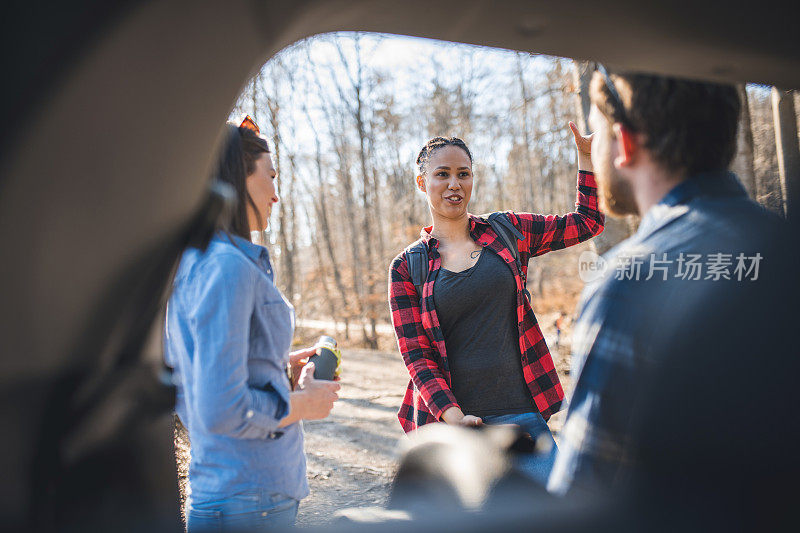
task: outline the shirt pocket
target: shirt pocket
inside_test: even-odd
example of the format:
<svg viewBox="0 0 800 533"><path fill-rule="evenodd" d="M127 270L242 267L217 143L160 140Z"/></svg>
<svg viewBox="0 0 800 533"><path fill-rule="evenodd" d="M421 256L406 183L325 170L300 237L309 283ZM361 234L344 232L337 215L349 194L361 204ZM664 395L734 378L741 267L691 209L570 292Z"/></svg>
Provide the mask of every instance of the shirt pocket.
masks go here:
<svg viewBox="0 0 800 533"><path fill-rule="evenodd" d="M294 311L291 305L277 292L279 299L268 300L257 304L251 323L250 340L250 361L268 362L278 368L284 368L287 361L293 335L294 325Z"/></svg>

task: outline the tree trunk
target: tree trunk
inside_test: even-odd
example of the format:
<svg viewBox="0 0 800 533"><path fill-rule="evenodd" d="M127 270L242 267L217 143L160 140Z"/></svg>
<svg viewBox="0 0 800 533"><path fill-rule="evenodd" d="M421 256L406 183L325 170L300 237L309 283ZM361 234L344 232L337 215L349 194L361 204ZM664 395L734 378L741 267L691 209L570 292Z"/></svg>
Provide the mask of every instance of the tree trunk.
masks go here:
<svg viewBox="0 0 800 533"><path fill-rule="evenodd" d="M786 91L773 87L772 94L773 117L775 128L776 143L784 211L787 218L795 218L796 210L800 204L800 163L800 149L798 142L796 116L792 91Z"/></svg>
<svg viewBox="0 0 800 533"><path fill-rule="evenodd" d="M365 119L365 108L364 92L365 88L360 41L360 37L357 33L354 38L355 52L355 76L350 75L350 66L341 45L337 41L337 50L343 66L348 73L353 93L353 100L352 105L346 105L351 111L356 128L358 139L358 156L361 175L361 199L362 205L361 236L353 235L353 240L362 242L361 257L364 263L366 287L366 295L362 304L363 316L370 324L369 334L365 324L362 329L364 343L371 349L377 349L377 337L375 315L375 306L373 299L377 289L374 262L375 248L372 244L374 233L380 229L373 222L373 211L374 203L371 198L376 192L372 186L368 161L368 142Z"/></svg>
<svg viewBox="0 0 800 533"><path fill-rule="evenodd" d="M737 150L736 155L731 165L731 170L736 173L751 198L757 198L758 194L754 166L754 145L747 93L745 84L738 84L737 87L741 102L741 113L738 127L737 144Z"/></svg>
<svg viewBox="0 0 800 533"><path fill-rule="evenodd" d="M797 122L796 126L800 133L800 94L797 90L793 90L795 111L796 112Z"/></svg>
<svg viewBox="0 0 800 533"><path fill-rule="evenodd" d="M370 176L367 163L366 142L366 135L362 110L363 106L361 79L355 88L356 102L355 120L359 139L359 158L362 177L362 206L363 212L361 234L362 232L362 254L365 264L367 296L366 301L363 306L365 311L365 316L369 321L371 326L369 334L365 326L363 330L364 343L371 349L377 349L377 339L374 312L374 303L371 301L376 289L375 283L374 260L374 247L370 244L375 231L380 231L376 226L373 230L372 217L372 210ZM361 68L359 60L359 73Z"/></svg>
<svg viewBox="0 0 800 533"><path fill-rule="evenodd" d="M285 293L296 308L300 303L297 298L299 291L297 285L297 277L295 255L296 238L295 227L295 197L296 167L294 154L289 154L289 172L284 174L283 179L279 179L282 183L285 193L280 203L281 224L280 233L281 261L285 278L283 285Z"/></svg>
<svg viewBox="0 0 800 533"><path fill-rule="evenodd" d="M534 173L531 150L532 141L530 137L529 123L529 97L523 71L521 53L518 53L516 59L516 69L518 82L520 86L521 102L521 128L523 135L524 150L523 161L524 169L523 184L524 204L529 211L536 212L535 199L535 195L534 190L535 184L538 180Z"/></svg>
<svg viewBox="0 0 800 533"><path fill-rule="evenodd" d="M322 107L327 122L328 130L338 162L338 182L344 205L345 215L342 227L345 231L345 240L349 242L352 297L346 299L345 316L348 324L349 319L363 314L363 288L361 274L360 243L357 221L358 214L353 197L353 190L348 153L349 146L347 144L343 121L334 118L329 108L329 104L325 102ZM318 77L316 81L320 94L324 94ZM337 131L337 125L342 127L342 131ZM347 336L349 339L349 327L347 327ZM329 252L333 254L333 248Z"/></svg>
<svg viewBox="0 0 800 533"><path fill-rule="evenodd" d="M290 228L291 195L292 181L294 172L290 171L286 177L276 180L276 192L280 198L286 193L285 201L278 204L278 217L277 242L280 252L279 260L281 267L276 281L289 300L294 303L295 287L295 271L293 261L293 240L289 234ZM282 141L280 131L280 103L275 96L267 99L270 116L270 122L273 132L272 141L274 153L274 160L275 168L279 175L283 175ZM276 86L274 94L278 95Z"/></svg>
<svg viewBox="0 0 800 533"><path fill-rule="evenodd" d="M329 280L333 277L329 270L330 265L324 261L321 247L312 245L312 247L317 266L317 278L321 284L324 302L327 306L328 315L332 321L338 324L335 301L332 295ZM312 220L306 204L304 204L302 209L306 220Z"/></svg>
<svg viewBox="0 0 800 533"><path fill-rule="evenodd" d="M331 269L334 283L340 298L342 313L338 317L332 302L330 302L331 320L335 322L342 318L345 323L345 339L349 340L349 326L350 312L347 291L343 282L340 268L335 253L335 248L331 233L327 205L327 200L329 196L323 170L321 142L306 109L306 115L313 132L315 141L315 161L316 165L318 194L319 201L315 203L317 220L322 240L324 244L329 265ZM320 246L314 246L318 251ZM320 239L317 234L315 240Z"/></svg>

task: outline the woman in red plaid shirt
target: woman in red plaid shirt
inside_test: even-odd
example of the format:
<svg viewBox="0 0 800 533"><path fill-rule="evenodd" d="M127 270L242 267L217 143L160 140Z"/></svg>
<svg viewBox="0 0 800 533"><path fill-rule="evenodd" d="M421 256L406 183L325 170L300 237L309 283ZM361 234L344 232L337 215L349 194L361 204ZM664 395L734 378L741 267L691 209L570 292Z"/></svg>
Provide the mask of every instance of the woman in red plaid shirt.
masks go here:
<svg viewBox="0 0 800 533"><path fill-rule="evenodd" d="M602 232L605 218L598 208L596 184L590 159L591 137L582 137L573 123L569 123L578 149L577 211L562 216L507 212L503 214L522 237L516 241L519 262L485 219L467 212L473 186L472 155L463 141L457 138L434 137L422 149L417 160L420 170L416 180L418 188L426 193L433 224L421 230L421 238L393 260L390 268L389 299L398 345L411 378L398 417L406 433L433 421L468 426L509 423L518 424L534 438L543 437L553 445L547 458L537 457L521 469L545 483L556 450L546 420L561 407L564 396L554 365L526 294L525 281L530 258L580 243ZM408 250L422 241L428 253L428 273L419 295L409 272Z"/></svg>

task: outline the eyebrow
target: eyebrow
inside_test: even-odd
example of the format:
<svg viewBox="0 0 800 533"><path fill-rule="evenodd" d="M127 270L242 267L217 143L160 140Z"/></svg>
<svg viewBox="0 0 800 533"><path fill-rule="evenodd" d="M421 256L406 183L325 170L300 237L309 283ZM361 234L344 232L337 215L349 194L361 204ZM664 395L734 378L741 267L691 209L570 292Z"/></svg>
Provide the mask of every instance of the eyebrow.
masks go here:
<svg viewBox="0 0 800 533"><path fill-rule="evenodd" d="M434 170L445 169L449 170L451 168L448 166L439 166L434 169ZM469 167L460 167L456 169L459 170L470 170Z"/></svg>

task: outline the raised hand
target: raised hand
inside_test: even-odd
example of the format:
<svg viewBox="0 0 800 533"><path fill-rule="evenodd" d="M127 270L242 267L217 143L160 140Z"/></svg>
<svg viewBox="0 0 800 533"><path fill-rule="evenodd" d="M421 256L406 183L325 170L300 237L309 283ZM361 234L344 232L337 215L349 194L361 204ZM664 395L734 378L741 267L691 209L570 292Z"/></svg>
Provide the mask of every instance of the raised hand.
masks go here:
<svg viewBox="0 0 800 533"><path fill-rule="evenodd" d="M570 121L569 126L573 134L576 146L579 152L590 156L591 150L591 146L593 135L592 133L586 136L581 135L581 134L574 122Z"/></svg>
<svg viewBox="0 0 800 533"><path fill-rule="evenodd" d="M578 161L579 169L591 171L593 170L591 159L591 148L593 133L586 136L581 135L581 134L574 122L570 121L569 126L573 134L578 154Z"/></svg>

